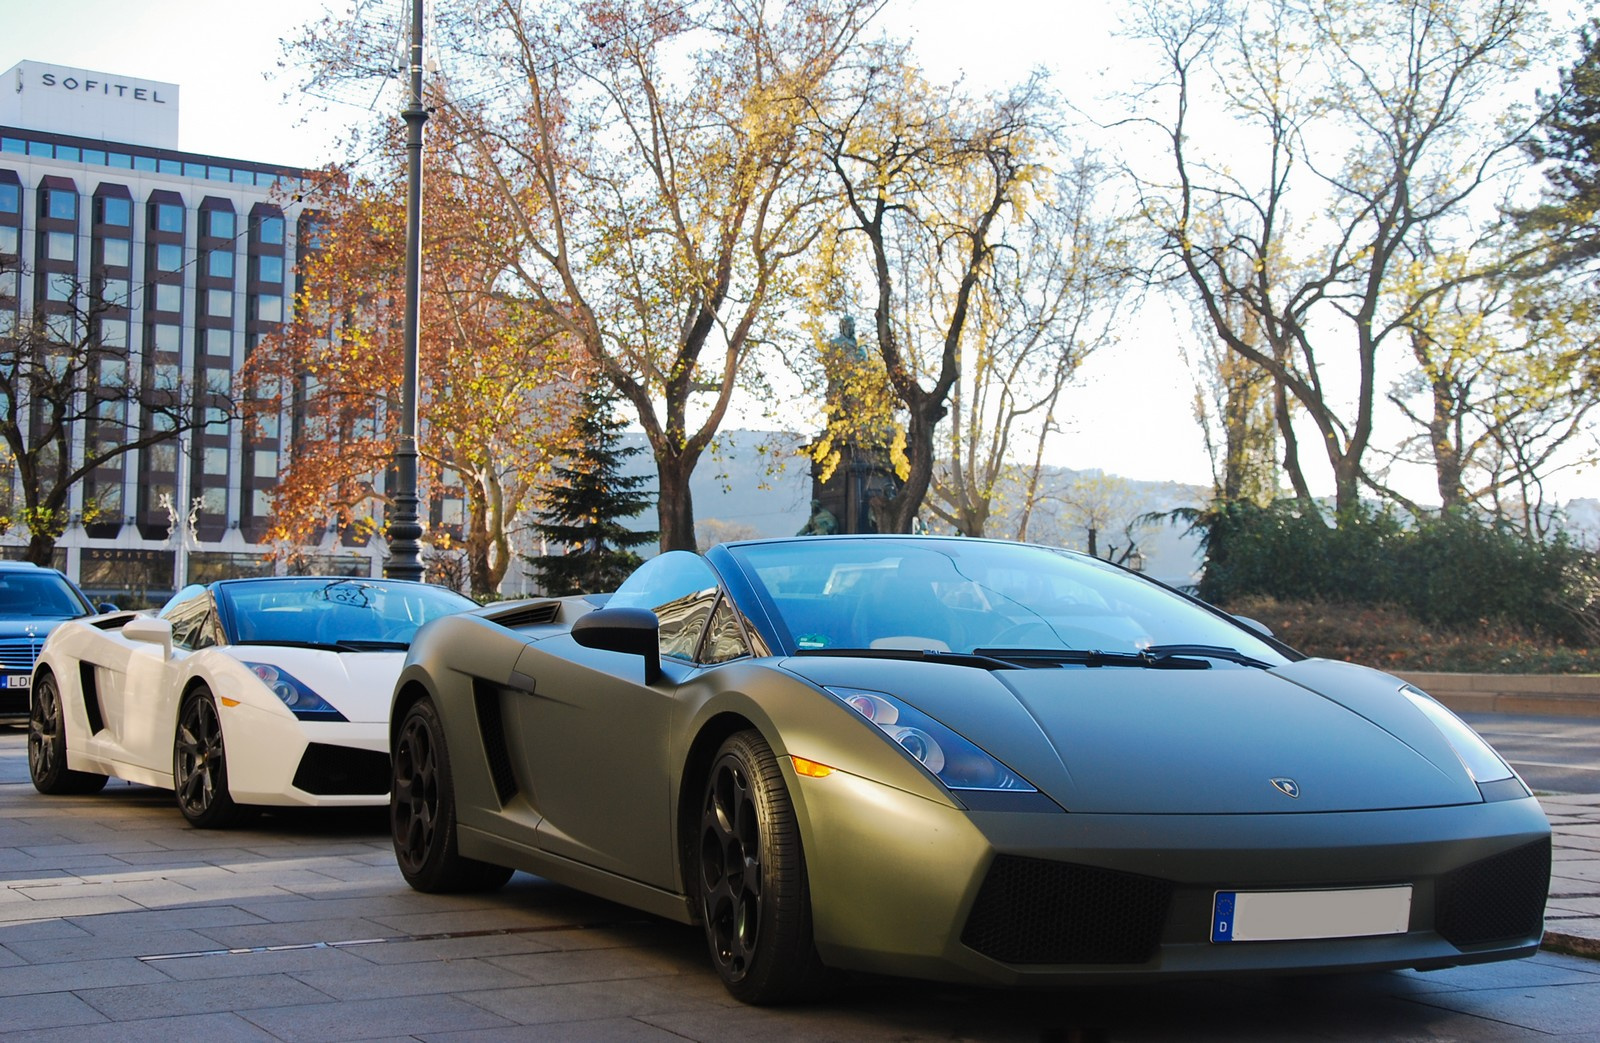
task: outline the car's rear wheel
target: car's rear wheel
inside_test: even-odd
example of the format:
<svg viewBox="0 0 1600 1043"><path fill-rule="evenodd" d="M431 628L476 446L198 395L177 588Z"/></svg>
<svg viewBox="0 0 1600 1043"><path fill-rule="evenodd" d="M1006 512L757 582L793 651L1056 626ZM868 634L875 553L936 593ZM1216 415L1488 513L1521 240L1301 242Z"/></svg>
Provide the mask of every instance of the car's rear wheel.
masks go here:
<svg viewBox="0 0 1600 1043"><path fill-rule="evenodd" d="M59 692L53 676L44 672L36 679L31 693L28 736L28 761L30 776L37 791L49 795L95 794L107 784L106 775L70 770L67 765L65 720Z"/></svg>
<svg viewBox="0 0 1600 1043"><path fill-rule="evenodd" d="M192 826L205 829L219 829L237 825L254 813L255 809L236 803L229 792L227 761L222 724L213 694L201 685L186 695L180 711L173 752L173 783L179 809Z"/></svg>
<svg viewBox="0 0 1600 1043"><path fill-rule="evenodd" d="M402 719L392 757L392 783L390 793L391 832L397 863L407 882L417 890L430 893L492 890L505 884L514 870L461 855L458 849L454 786L442 724L432 700L425 698L413 704Z"/></svg>
<svg viewBox="0 0 1600 1043"><path fill-rule="evenodd" d="M754 730L734 734L723 743L713 762L702 800L697 863L702 919L712 959L730 994L747 1003L764 1004L798 1000L817 991L825 977L812 940L809 892L798 824L776 759L763 737Z"/></svg>

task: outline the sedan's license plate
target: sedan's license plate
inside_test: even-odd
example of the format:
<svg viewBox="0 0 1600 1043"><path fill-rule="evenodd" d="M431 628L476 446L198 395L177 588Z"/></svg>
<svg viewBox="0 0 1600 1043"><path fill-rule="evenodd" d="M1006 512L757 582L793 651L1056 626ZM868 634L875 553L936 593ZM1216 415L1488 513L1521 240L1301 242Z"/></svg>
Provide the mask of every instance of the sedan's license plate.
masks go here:
<svg viewBox="0 0 1600 1043"><path fill-rule="evenodd" d="M5 677L5 686L8 688L31 688L31 675L27 674L12 674Z"/></svg>
<svg viewBox="0 0 1600 1043"><path fill-rule="evenodd" d="M1400 934L1408 931L1412 888L1406 885L1393 887L1312 891L1221 891L1214 893L1212 939L1216 943L1254 941L1300 940Z"/></svg>

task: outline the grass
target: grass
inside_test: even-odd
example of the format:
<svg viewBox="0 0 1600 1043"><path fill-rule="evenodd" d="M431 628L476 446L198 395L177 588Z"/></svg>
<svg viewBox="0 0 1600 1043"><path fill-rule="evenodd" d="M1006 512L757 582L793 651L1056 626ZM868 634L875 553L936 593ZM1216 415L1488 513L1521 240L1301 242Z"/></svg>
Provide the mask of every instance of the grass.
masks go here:
<svg viewBox="0 0 1600 1043"><path fill-rule="evenodd" d="M1290 602L1267 597L1249 597L1227 604L1226 610L1264 622L1280 640L1309 655L1356 662L1386 670L1521 674L1550 673L1600 673L1600 649L1573 647L1508 623L1484 620L1467 627L1447 627L1426 623L1396 607L1344 604L1324 601Z"/></svg>

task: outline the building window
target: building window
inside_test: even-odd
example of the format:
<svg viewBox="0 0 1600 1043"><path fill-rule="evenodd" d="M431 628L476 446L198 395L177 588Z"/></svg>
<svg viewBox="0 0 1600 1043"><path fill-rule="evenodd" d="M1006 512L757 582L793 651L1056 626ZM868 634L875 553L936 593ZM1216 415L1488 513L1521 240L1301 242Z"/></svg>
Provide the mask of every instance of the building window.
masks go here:
<svg viewBox="0 0 1600 1043"><path fill-rule="evenodd" d="M17 313L14 309L0 308L0 337L8 337L13 335L17 328Z"/></svg>
<svg viewBox="0 0 1600 1043"><path fill-rule="evenodd" d="M253 455L253 475L258 478L275 478L278 471L278 452L269 450L256 450Z"/></svg>
<svg viewBox="0 0 1600 1043"><path fill-rule="evenodd" d="M108 307L127 308L131 307L131 285L129 279L109 278L103 282L102 300Z"/></svg>
<svg viewBox="0 0 1600 1043"><path fill-rule="evenodd" d="M147 470L162 472L172 472L176 470L177 457L176 452L176 446L170 443L161 443L145 449Z"/></svg>
<svg viewBox="0 0 1600 1043"><path fill-rule="evenodd" d="M14 226L0 225L0 254L14 255L19 253L20 230ZM8 187L0 184L0 188Z"/></svg>
<svg viewBox="0 0 1600 1043"><path fill-rule="evenodd" d="M207 214L207 235L216 238L232 239L236 233L235 216L232 211L222 210L209 210Z"/></svg>
<svg viewBox="0 0 1600 1043"><path fill-rule="evenodd" d="M209 328L204 331L204 341L206 354L231 356L232 330Z"/></svg>
<svg viewBox="0 0 1600 1043"><path fill-rule="evenodd" d="M234 271L234 256L231 251L223 250L213 250L208 252L207 259L207 271L210 276L217 278L232 278Z"/></svg>
<svg viewBox="0 0 1600 1043"><path fill-rule="evenodd" d="M16 298L19 294L19 273L14 270L0 270L0 297Z"/></svg>
<svg viewBox="0 0 1600 1043"><path fill-rule="evenodd" d="M257 271L257 281L265 283L279 283L283 282L284 263L281 257L264 255L256 257Z"/></svg>
<svg viewBox="0 0 1600 1043"><path fill-rule="evenodd" d="M278 295L261 295L256 298L256 318L263 321L279 322L283 321L283 298Z"/></svg>
<svg viewBox="0 0 1600 1043"><path fill-rule="evenodd" d="M182 287L175 284L155 284L154 289L154 309L159 311L174 312L181 312L182 302Z"/></svg>
<svg viewBox="0 0 1600 1043"><path fill-rule="evenodd" d="M21 195L20 186L8 183L0 183L0 213L15 214L20 213Z"/></svg>
<svg viewBox="0 0 1600 1043"><path fill-rule="evenodd" d="M182 207L172 203L159 203L156 208L157 230L164 232L182 232L184 228L184 211Z"/></svg>
<svg viewBox="0 0 1600 1043"><path fill-rule="evenodd" d="M214 289L207 290L207 314L214 317L231 317L233 313L233 295L230 289Z"/></svg>
<svg viewBox="0 0 1600 1043"><path fill-rule="evenodd" d="M156 270L163 272L175 272L181 270L183 263L183 247L177 244L163 243L156 246L155 263Z"/></svg>
<svg viewBox="0 0 1600 1043"><path fill-rule="evenodd" d="M201 513L220 516L226 513L226 489L220 488L206 488L201 491Z"/></svg>
<svg viewBox="0 0 1600 1043"><path fill-rule="evenodd" d="M64 302L73 300L77 286L77 278L71 273L50 273L47 278L46 289L46 299L51 301Z"/></svg>
<svg viewBox="0 0 1600 1043"><path fill-rule="evenodd" d="M48 189L47 194L47 216L53 219L68 220L76 220L78 198L76 192L60 189Z"/></svg>
<svg viewBox="0 0 1600 1043"><path fill-rule="evenodd" d="M205 367L204 372L205 388L207 392L218 394L229 394L232 384L232 374L231 369L222 367Z"/></svg>
<svg viewBox="0 0 1600 1043"><path fill-rule="evenodd" d="M131 262L131 244L129 240L118 238L109 238L101 241L102 263L107 266L116 267L128 267Z"/></svg>
<svg viewBox="0 0 1600 1043"><path fill-rule="evenodd" d="M155 350L176 353L181 350L181 328L176 325L163 323L152 325L151 330L151 342L150 347Z"/></svg>
<svg viewBox="0 0 1600 1043"><path fill-rule="evenodd" d="M126 320L112 319L102 319L100 323L100 344L105 347L124 348L128 347L129 324Z"/></svg>
<svg viewBox="0 0 1600 1043"><path fill-rule="evenodd" d="M179 389L180 383L179 367L172 363L158 363L153 367L154 389L162 391L175 391ZM159 429L169 429L173 426L169 417L158 415L152 419L153 425Z"/></svg>
<svg viewBox="0 0 1600 1043"><path fill-rule="evenodd" d="M252 511L253 516L263 517L270 515L272 504L272 494L269 490L255 489L251 493Z"/></svg>
<svg viewBox="0 0 1600 1043"><path fill-rule="evenodd" d="M202 461L202 474L216 476L224 476L228 475L229 451L224 447L209 447L204 450Z"/></svg>
<svg viewBox="0 0 1600 1043"><path fill-rule="evenodd" d="M127 199L118 197L101 197L97 202L100 212L100 223L125 227L131 225L131 201Z"/></svg>
<svg viewBox="0 0 1600 1043"><path fill-rule="evenodd" d="M76 234L72 232L51 231L47 236L47 259L58 261L74 261L76 256Z"/></svg>

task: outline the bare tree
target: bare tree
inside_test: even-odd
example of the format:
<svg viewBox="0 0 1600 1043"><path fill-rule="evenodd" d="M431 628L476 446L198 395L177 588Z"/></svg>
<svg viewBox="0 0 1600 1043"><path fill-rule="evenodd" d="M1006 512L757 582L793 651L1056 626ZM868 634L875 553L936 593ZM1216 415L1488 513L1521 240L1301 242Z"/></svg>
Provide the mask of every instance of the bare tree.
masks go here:
<svg viewBox="0 0 1600 1043"><path fill-rule="evenodd" d="M1535 121L1508 111L1501 100L1541 43L1542 11L1532 0L1475 0L1447 5L1419 0L1351 6L1334 0L1280 0L1248 5L1218 0L1178 5L1147 3L1139 13L1136 34L1160 53L1166 76L1147 98L1167 112L1148 119L1166 145L1171 171L1139 182L1169 261L1227 347L1270 373L1315 429L1333 477L1338 509L1352 509L1365 482L1383 362L1406 340L1408 325L1440 287L1402 284L1393 277L1421 236L1473 235L1471 207L1522 167L1521 147ZM1206 122L1197 111L1212 90L1223 104Z"/></svg>
<svg viewBox="0 0 1600 1043"><path fill-rule="evenodd" d="M59 273L43 274L52 283L44 304L0 338L0 432L20 503L13 502L1 521L25 526L29 533L26 560L50 565L56 542L70 521L72 492L104 469L119 468L130 453L179 440L184 433L208 423L226 423L234 412L229 388L198 388L175 371L130 353L127 336L128 288L103 279L92 287ZM82 501L83 522L93 524L101 514L120 520L122 483L118 474L105 488L92 490Z"/></svg>

